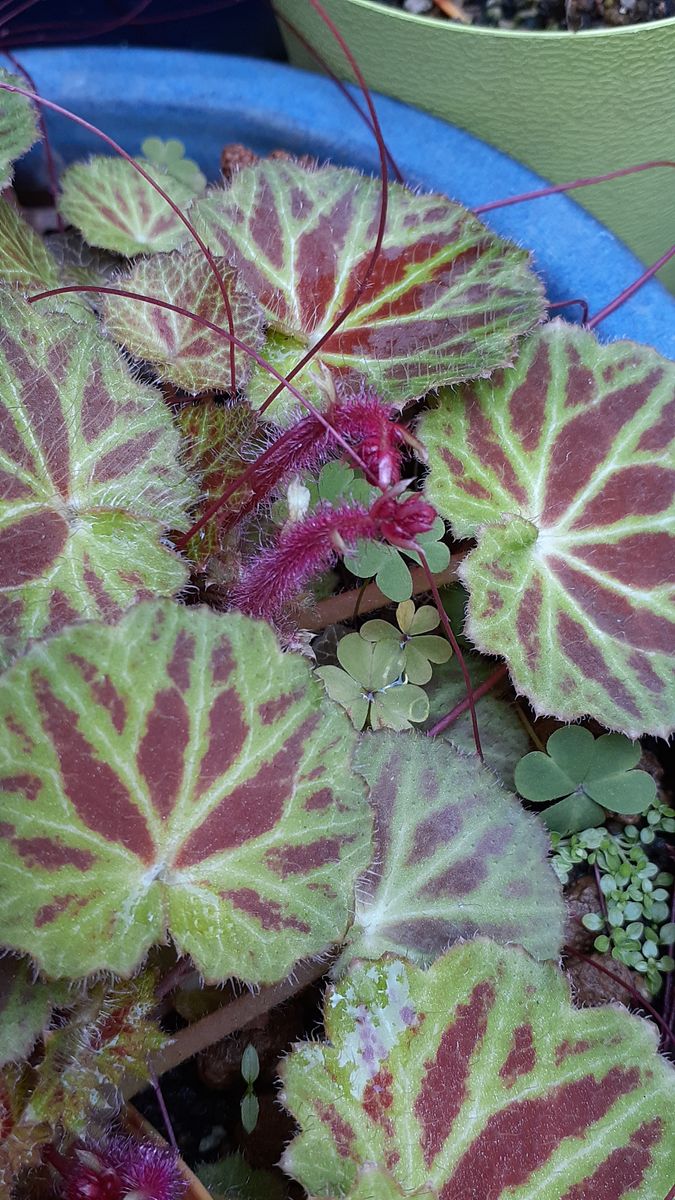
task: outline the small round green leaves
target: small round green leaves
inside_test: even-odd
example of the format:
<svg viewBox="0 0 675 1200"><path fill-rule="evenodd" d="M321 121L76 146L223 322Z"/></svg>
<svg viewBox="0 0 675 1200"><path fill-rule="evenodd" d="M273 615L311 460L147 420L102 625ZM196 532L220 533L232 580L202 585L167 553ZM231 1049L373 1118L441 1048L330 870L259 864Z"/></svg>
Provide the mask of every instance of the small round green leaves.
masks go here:
<svg viewBox="0 0 675 1200"><path fill-rule="evenodd" d="M67 169L62 176L59 209L67 221L78 229L89 244L127 256L174 250L189 238L189 233L175 211L151 184L125 159L108 156L94 156L85 163L77 163ZM139 159L143 168L184 213L188 209L201 188L193 177L188 183L165 169Z"/></svg>
<svg viewBox="0 0 675 1200"><path fill-rule="evenodd" d="M341 961L342 968L358 957L376 958L390 951L423 963L432 962L454 940L482 934L500 942L521 944L537 958L556 958L561 947L565 912L558 881L547 860L548 842L538 820L524 811L514 795L507 793L485 766L443 742L409 734L403 740L388 732L363 736L356 763L368 783L375 820L375 861L358 884L354 922Z"/></svg>
<svg viewBox="0 0 675 1200"><path fill-rule="evenodd" d="M313 1196L350 1195L364 1166L390 1173L408 1195L423 1187L448 1200L639 1200L663 1200L675 1177L675 1072L657 1054L655 1029L617 1007L574 1010L564 978L553 966L538 964L521 951L478 940L457 945L427 970L390 958L359 965L327 993L325 1008L326 1043L303 1043L284 1061L282 1099L302 1129L283 1155L282 1166Z"/></svg>
<svg viewBox="0 0 675 1200"><path fill-rule="evenodd" d="M14 161L23 156L38 138L38 129L34 104L26 96L0 89L0 190L12 183ZM26 80L0 68L0 83L26 88Z"/></svg>
<svg viewBox="0 0 675 1200"><path fill-rule="evenodd" d="M7 290L0 293L0 661L20 652L28 640L57 630L80 617L113 617L140 598L177 593L187 579L186 565L159 541L166 528L185 528L194 489L178 459L179 440L160 392L135 382L118 352L89 326L58 313L41 314Z"/></svg>
<svg viewBox="0 0 675 1200"><path fill-rule="evenodd" d="M590 332L555 321L527 340L513 369L444 396L436 410L423 417L419 433L429 453L428 497L459 537L476 536L478 543L459 571L470 593L466 633L480 650L506 658L516 688L527 696L537 711L571 721L589 714L605 726L635 737L648 733L667 737L675 715L675 614L670 574L675 545L672 405L675 401L675 367L648 348L624 342L601 346Z"/></svg>
<svg viewBox="0 0 675 1200"><path fill-rule="evenodd" d="M236 976L252 983L282 978L301 957L321 951L343 937L353 900L353 881L370 859L370 820L361 780L348 768L355 735L341 711L321 704L321 690L302 657L282 653L269 626L246 618L162 602L139 604L112 626L84 622L34 646L0 681L0 725L5 753L1 771L2 807L0 942L31 954L49 975L79 977L103 969L127 976L167 931L210 981Z"/></svg>
<svg viewBox="0 0 675 1200"><path fill-rule="evenodd" d="M362 730L368 721L372 729L390 728L400 731L412 728L411 722L423 722L428 714L428 700L422 688L406 682L404 675L405 655L397 640L387 639L370 640L359 633L349 633L339 641L336 653L342 668L328 666L320 668L315 672L323 681L329 696L347 710L355 727Z"/></svg>
<svg viewBox="0 0 675 1200"><path fill-rule="evenodd" d="M568 833L601 824L604 819L603 809L624 814L643 813L656 798L655 780L646 771L634 770L641 757L641 746L619 734L605 734L596 739L589 730L578 726L566 726L556 731L549 737L545 753L534 751L522 758L516 767L515 780L517 790L525 798L535 803L545 803L552 800L560 801L544 812L544 819L549 828L560 833Z"/></svg>
<svg viewBox="0 0 675 1200"><path fill-rule="evenodd" d="M158 368L162 378L193 394L211 389L223 392L231 390L230 343L226 338L192 320L172 311L121 296L108 296L105 307L106 330L135 357L145 359ZM116 285L126 290L155 298L186 309L212 323L228 330L227 311L219 285L208 262L198 249L141 259L128 275L117 281ZM238 283L236 273L220 260L218 265L230 304L236 336L255 350L259 349L263 341L262 313L251 297ZM236 386L242 389L250 373L251 358L238 349L235 354Z"/></svg>
<svg viewBox="0 0 675 1200"><path fill-rule="evenodd" d="M523 251L496 237L465 210L444 196L416 194L397 184L391 184L382 253L355 308L295 382L300 390L315 401L325 398L325 373L364 377L389 400L403 403L443 384L484 374L512 359L517 339L536 324L542 313L541 287ZM195 223L212 250L229 258L263 308L271 329L264 355L285 375L309 347L319 340L354 295L372 253L380 205L380 182L334 165L310 170L293 161L265 160L236 172L228 189L212 189L195 207ZM251 401L263 400L275 385L264 375ZM269 411L283 414L291 401L282 394Z"/></svg>

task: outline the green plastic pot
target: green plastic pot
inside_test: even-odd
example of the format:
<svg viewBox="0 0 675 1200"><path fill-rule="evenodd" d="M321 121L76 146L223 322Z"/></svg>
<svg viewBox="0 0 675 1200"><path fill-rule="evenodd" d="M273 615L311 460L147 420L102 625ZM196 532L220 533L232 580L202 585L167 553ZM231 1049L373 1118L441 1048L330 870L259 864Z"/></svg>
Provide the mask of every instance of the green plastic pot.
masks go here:
<svg viewBox="0 0 675 1200"><path fill-rule="evenodd" d="M509 32L454 24L412 15L370 0L321 0L347 42L371 88L431 112L504 151L554 183L600 174L649 160L675 160L675 18L636 26L575 33ZM675 168L662 168L577 191L573 195L647 263L657 260L675 241ZM274 0L278 14L289 19L339 78L354 79L341 51L308 0ZM281 21L281 28L292 64L316 71L317 63ZM675 293L675 259L658 276Z"/></svg>

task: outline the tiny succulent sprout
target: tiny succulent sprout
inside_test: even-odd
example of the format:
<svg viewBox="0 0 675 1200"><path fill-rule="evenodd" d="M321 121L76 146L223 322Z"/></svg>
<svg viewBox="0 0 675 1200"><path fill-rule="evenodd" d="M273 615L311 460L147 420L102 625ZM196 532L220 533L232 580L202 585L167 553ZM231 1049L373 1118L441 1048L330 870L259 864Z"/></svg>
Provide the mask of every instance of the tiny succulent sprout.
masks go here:
<svg viewBox="0 0 675 1200"><path fill-rule="evenodd" d="M63 1200L181 1200L188 1183L180 1170L177 1152L159 1146L137 1141L132 1138L116 1137L95 1146L88 1146L76 1149L68 1163L59 1189Z"/></svg>
<svg viewBox="0 0 675 1200"><path fill-rule="evenodd" d="M376 619L367 622L361 627L360 635L367 640L374 642L385 641L399 646L403 654L403 669L407 682L420 685L429 682L432 676L432 664L447 663L453 651L446 639L430 632L440 624L440 619L435 607L427 604L417 609L413 600L407 600L397 605L396 614L398 629L388 621Z"/></svg>
<svg viewBox="0 0 675 1200"><path fill-rule="evenodd" d="M516 788L522 797L536 804L558 801L544 812L543 818L549 829L558 833L567 834L602 824L605 818L605 810L626 815L642 813L652 804L656 793L655 781L647 772L635 769L641 757L640 744L618 733L608 733L596 738L584 727L568 725L556 730L548 739L546 753L535 751L524 756L517 765L515 775Z"/></svg>

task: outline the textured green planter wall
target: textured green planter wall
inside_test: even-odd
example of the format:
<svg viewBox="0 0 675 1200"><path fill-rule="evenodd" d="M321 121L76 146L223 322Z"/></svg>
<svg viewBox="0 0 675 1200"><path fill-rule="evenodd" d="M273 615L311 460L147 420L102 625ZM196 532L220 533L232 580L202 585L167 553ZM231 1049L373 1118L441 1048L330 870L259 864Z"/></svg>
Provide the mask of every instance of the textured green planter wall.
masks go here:
<svg viewBox="0 0 675 1200"><path fill-rule="evenodd" d="M372 88L432 112L500 148L554 182L603 173L651 159L675 159L675 19L600 32L564 33L514 33L441 23L385 7L370 0L322 0L325 7L342 32ZM675 170L664 168L576 192L575 197L614 231L646 262L655 261L675 240ZM307 0L274 0L278 12L288 17L341 78L352 78L338 46ZM317 69L308 52L282 27L291 61L298 66ZM658 277L675 292L675 261L671 261Z"/></svg>

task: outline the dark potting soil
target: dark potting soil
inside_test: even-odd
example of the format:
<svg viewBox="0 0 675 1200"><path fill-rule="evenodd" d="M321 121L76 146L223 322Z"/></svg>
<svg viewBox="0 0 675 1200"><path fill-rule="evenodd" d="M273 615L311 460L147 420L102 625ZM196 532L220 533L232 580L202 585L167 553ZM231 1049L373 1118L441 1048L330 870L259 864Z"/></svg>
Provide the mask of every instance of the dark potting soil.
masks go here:
<svg viewBox="0 0 675 1200"><path fill-rule="evenodd" d="M667 18L675 15L675 0L380 0L386 5L402 9L414 15L421 15L444 22L450 20L456 23L472 24L508 30L557 31L608 28L631 25Z"/></svg>

